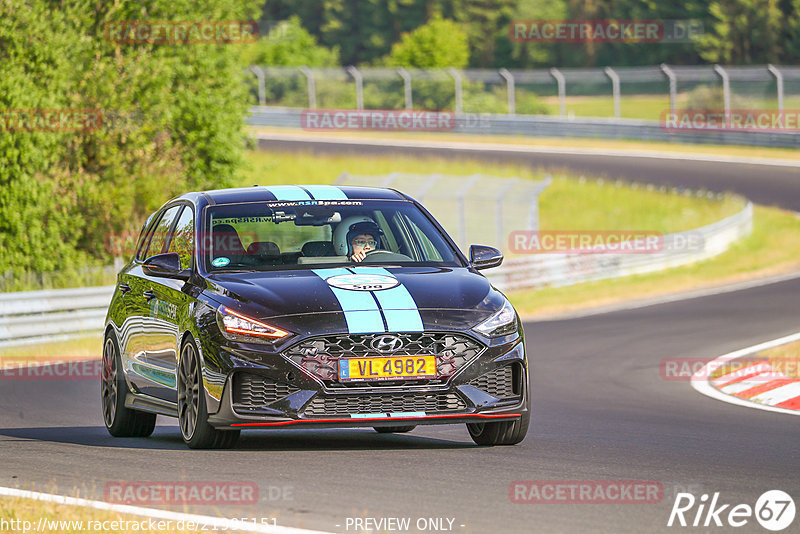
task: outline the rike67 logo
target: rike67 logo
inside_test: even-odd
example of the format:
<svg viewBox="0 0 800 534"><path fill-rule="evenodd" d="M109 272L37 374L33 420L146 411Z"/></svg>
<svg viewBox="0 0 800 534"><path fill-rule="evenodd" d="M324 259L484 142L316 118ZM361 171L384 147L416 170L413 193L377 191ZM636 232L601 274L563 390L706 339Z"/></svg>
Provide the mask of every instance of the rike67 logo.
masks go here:
<svg viewBox="0 0 800 534"><path fill-rule="evenodd" d="M698 500L692 493L678 493L668 520L667 526L718 527L727 526L736 528L747 525L753 517L764 528L771 531L782 531L793 523L796 511L794 502L791 496L780 490L771 490L762 494L757 500L754 507L747 504L738 504L734 506L720 503L720 492L715 492L709 502L709 494L703 494Z"/></svg>

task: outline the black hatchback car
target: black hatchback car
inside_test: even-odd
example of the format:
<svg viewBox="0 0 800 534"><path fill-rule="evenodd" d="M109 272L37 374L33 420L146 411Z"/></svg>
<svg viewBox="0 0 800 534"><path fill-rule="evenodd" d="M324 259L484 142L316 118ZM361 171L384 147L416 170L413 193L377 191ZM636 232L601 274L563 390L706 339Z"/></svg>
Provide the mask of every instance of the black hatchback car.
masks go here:
<svg viewBox="0 0 800 534"><path fill-rule="evenodd" d="M242 429L278 427L372 427L379 432L408 432L417 425L465 423L475 443L486 445L515 445L526 436L530 415L528 368L521 322L512 305L478 270L499 265L503 255L494 248L472 245L468 260L437 222L418 202L393 189L309 185L242 188L190 193L170 201L148 218L138 240L135 256L120 272L105 326L101 388L104 421L112 436L148 436L153 432L157 414L177 417L185 444L193 448L232 447Z"/></svg>

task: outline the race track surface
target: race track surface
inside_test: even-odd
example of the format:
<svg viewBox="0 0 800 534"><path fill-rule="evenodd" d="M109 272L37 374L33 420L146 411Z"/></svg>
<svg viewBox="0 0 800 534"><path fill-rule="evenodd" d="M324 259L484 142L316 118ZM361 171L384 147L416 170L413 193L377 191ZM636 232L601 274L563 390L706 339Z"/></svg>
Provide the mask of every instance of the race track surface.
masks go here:
<svg viewBox="0 0 800 534"><path fill-rule="evenodd" d="M88 496L101 499L107 482L184 480L253 481L260 487L260 502L247 506L194 506L185 511L232 517L276 517L278 524L347 533L347 517L397 517L454 519L452 532L616 532L705 531L714 529L666 527L676 492L719 493L721 502L752 505L765 490L780 489L800 498L798 431L795 417L732 406L697 394L686 381L663 380L659 366L664 358L708 358L800 330L800 279L740 291L568 320L527 323L525 328L532 371L533 422L527 439L519 446L489 448L473 445L464 426L422 427L407 435L380 435L370 430L290 430L245 432L237 449L226 451L190 451L183 446L175 420L160 417L155 435L148 439L117 439L107 436L100 414L99 384L90 380L0 380L0 485ZM627 179L739 192L756 201L800 210L799 169L686 161L597 157L560 157L531 154L525 161L535 165L565 167ZM515 504L509 500L509 485L518 480L643 480L660 482L664 489L664 498L657 504ZM741 531L764 531L753 519Z"/></svg>

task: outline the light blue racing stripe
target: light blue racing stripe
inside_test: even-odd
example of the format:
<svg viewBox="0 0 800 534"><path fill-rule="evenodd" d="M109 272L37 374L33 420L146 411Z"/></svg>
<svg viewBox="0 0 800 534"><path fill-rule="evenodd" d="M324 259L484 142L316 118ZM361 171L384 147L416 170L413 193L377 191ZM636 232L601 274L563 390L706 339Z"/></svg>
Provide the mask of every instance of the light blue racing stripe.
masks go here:
<svg viewBox="0 0 800 534"><path fill-rule="evenodd" d="M297 186L287 185L280 185L278 186L269 186L265 188L274 195L278 201L288 201L311 200L311 197L301 188Z"/></svg>
<svg viewBox="0 0 800 534"><path fill-rule="evenodd" d="M389 417L424 417L426 416L426 412L392 412L394 413L389 413Z"/></svg>
<svg viewBox="0 0 800 534"><path fill-rule="evenodd" d="M390 289L373 291L373 295L377 298L387 323L387 331L392 332L420 332L424 331L423 323L416 304L412 296L405 286L401 284ZM387 276L397 278L384 268L357 267L352 270L358 274L370 274Z"/></svg>
<svg viewBox="0 0 800 534"><path fill-rule="evenodd" d="M350 414L351 419L352 418L387 418L389 414L383 413L367 413L363 414Z"/></svg>
<svg viewBox="0 0 800 534"><path fill-rule="evenodd" d="M311 185L303 187L312 195L314 200L344 200L348 199L345 193L338 187L327 185Z"/></svg>
<svg viewBox="0 0 800 534"><path fill-rule="evenodd" d="M359 333L382 333L386 331L381 313L375 301L370 292L353 291L345 290L329 286L334 295L337 299L344 313L348 328L348 332L352 334ZM342 275L351 275L351 272L343 268L333 268L329 269L316 269L312 271L324 280L333 276Z"/></svg>

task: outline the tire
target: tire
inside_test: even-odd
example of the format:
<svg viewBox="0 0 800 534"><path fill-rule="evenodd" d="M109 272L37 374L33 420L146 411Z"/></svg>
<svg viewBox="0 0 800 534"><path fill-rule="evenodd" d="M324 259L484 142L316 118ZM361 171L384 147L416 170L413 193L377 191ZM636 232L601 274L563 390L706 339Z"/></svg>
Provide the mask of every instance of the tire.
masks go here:
<svg viewBox="0 0 800 534"><path fill-rule="evenodd" d="M190 449L221 449L233 447L241 434L239 430L227 431L217 430L208 423L208 415L202 381L202 375L198 352L193 339L189 338L184 344L181 351L181 357L178 364L177 390L178 394L178 413L179 425L183 440Z"/></svg>
<svg viewBox="0 0 800 534"><path fill-rule="evenodd" d="M104 344L101 377L101 399L104 422L109 434L115 437L147 437L153 433L157 415L138 411L125 407L125 401L128 393L128 389L122 369L120 353L114 337L110 335L105 338Z"/></svg>
<svg viewBox="0 0 800 534"><path fill-rule="evenodd" d="M514 445L520 443L526 436L530 420L530 412L528 411L517 420L483 423L468 423L466 425L471 437L476 444L481 445L493 446L498 445Z"/></svg>
<svg viewBox="0 0 800 534"><path fill-rule="evenodd" d="M373 427L376 432L381 433L406 433L411 431L416 428L416 425L409 426L401 426L379 427Z"/></svg>

